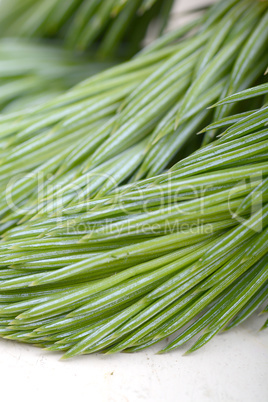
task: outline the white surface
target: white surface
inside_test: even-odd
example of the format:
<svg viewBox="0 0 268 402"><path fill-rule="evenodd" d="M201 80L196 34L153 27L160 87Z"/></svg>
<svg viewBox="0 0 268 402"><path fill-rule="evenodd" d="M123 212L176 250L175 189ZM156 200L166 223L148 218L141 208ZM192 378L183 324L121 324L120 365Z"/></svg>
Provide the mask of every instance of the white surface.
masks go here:
<svg viewBox="0 0 268 402"><path fill-rule="evenodd" d="M264 317L254 316L239 328L217 336L207 345L199 351L190 356L183 356L184 348L165 355L154 355L159 347L152 348L145 352L107 356L103 355L89 355L66 361L59 361L60 355L47 353L32 347L0 339L0 379L1 401L41 402L45 401L114 402L134 402L138 401L159 402L268 402L268 331L257 332L264 321Z"/></svg>
<svg viewBox="0 0 268 402"><path fill-rule="evenodd" d="M95 355L85 356L67 361L59 362L60 355L41 351L30 346L0 339L0 402L26 401L31 402L55 401L96 402L134 402L138 401L159 402L268 402L268 331L257 332L264 321L264 317L257 317L256 315L239 328L217 336L205 347L191 356L183 357L184 348L165 355L155 355L159 345L147 351L129 355L125 354L111 356ZM176 9L179 14L187 6L200 5L201 0L180 1ZM174 17L171 25L174 26Z"/></svg>

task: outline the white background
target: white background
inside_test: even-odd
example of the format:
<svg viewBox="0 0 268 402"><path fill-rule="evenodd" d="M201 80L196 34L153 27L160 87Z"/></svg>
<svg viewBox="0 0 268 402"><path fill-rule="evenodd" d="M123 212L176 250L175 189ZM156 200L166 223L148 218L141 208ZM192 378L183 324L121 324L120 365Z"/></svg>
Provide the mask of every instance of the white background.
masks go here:
<svg viewBox="0 0 268 402"><path fill-rule="evenodd" d="M207 402L268 402L268 331L258 332L265 319L256 315L238 328L217 336L205 347L191 356L183 356L185 349L178 350L166 355L155 355L160 346L154 347L145 352L134 354L123 354L111 356L97 355L89 355L63 362L59 361L61 355L45 352L33 347L0 339L0 402L22 401L33 402L53 401L128 402L144 401L153 402ZM185 7L200 5L201 0L183 1L177 5L172 22L172 27L177 22L177 18Z"/></svg>
<svg viewBox="0 0 268 402"><path fill-rule="evenodd" d="M84 356L67 361L60 361L60 355L42 351L31 346L18 344L10 341L0 340L0 398L1 402L25 401L30 402L56 401L95 402L134 402L138 401L157 402L268 402L268 340L267 331L257 332L264 321L264 317L255 316L237 329L218 335L199 351L189 356L183 356L185 349L181 349L165 355L155 355L160 346L152 348L145 352L107 356L103 355L92 355Z"/></svg>

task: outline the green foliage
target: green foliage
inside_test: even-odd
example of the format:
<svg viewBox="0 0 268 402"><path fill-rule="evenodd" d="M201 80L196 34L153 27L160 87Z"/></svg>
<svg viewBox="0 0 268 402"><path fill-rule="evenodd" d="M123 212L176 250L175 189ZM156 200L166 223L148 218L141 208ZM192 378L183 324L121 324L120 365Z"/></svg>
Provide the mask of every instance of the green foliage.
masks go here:
<svg viewBox="0 0 268 402"><path fill-rule="evenodd" d="M140 48L149 25L153 21L157 20L159 33L164 29L174 0L64 0L3 0L0 4L0 34L5 36L18 37L56 38L64 41L70 48L78 50L96 49L98 56L102 58L110 58L116 56L127 58L135 54Z"/></svg>
<svg viewBox="0 0 268 402"><path fill-rule="evenodd" d="M230 107L223 112L220 104L213 113L208 106L222 98L230 76L236 68L236 63L246 51L251 38L268 14L262 12L267 5L260 4L248 7L248 1L240 1L231 8L232 1L225 12L232 17L228 35L220 48L215 49L216 53L203 69L196 70L207 46L211 47L211 33L218 30L218 18L210 22L211 11L204 15L203 21L196 21L196 32L192 30L194 23L163 40L163 39L128 62L107 70L79 84L68 92L39 107L0 118L0 125L3 149L0 155L0 184L4 190L0 198L4 221L14 223L21 219L25 221L37 214L41 216L59 211L72 204L73 200L83 202L88 198L97 199L127 180L132 181L161 173L164 169L200 146L200 139L194 135L205 123L215 123L215 116L229 114ZM250 58L250 72L237 89L241 89L262 78L268 59L264 47L263 52L258 51L255 59ZM244 104L237 107L238 115L261 105L251 98ZM43 189L37 193L35 189L41 174L44 180ZM222 4L216 4L214 13L222 17ZM12 197L12 204L21 208L11 211L9 201ZM236 22L238 16L243 17L237 30ZM59 195L62 202L58 205L54 201ZM185 111L178 120L178 111ZM9 180L19 175L19 180ZM205 138L211 134L211 129Z"/></svg>
<svg viewBox="0 0 268 402"><path fill-rule="evenodd" d="M161 353L175 349L200 335L188 352L193 352L205 344L220 331L240 324L267 301L268 283L268 163L268 112L267 99L268 87L264 74L267 64L267 3L244 0L228 0L214 5L199 19L176 31L165 35L127 62L110 68L83 81L68 91L43 103L0 115L0 189L1 222L0 263L0 336L40 346L49 350L64 352L65 358L99 351L107 353L141 350L175 333L175 337ZM57 2L34 2L30 0L20 5L28 10L34 26L47 34L47 22L52 23L50 12ZM113 11L120 17L131 3L119 0L101 2L103 19ZM44 67L44 73L56 74L62 55L57 53L50 68ZM158 2L144 0L139 6L142 11ZM40 78L42 64L36 63ZM65 2L73 6L84 2ZM98 2L86 2L92 6Z"/></svg>
<svg viewBox="0 0 268 402"><path fill-rule="evenodd" d="M76 57L70 52L54 44L47 44L37 41L30 41L19 39L9 39L5 38L0 40L0 106L3 113L12 112L41 104L53 99L84 79L108 67L108 63L92 61L85 57L80 56Z"/></svg>
<svg viewBox="0 0 268 402"><path fill-rule="evenodd" d="M1 333L6 338L37 344L52 350L65 351L65 357L100 351L112 353L124 350L135 351L154 343L181 329L181 333L163 351L168 351L180 346L204 329L204 333L189 351L191 352L202 346L224 327L236 325L248 317L267 299L268 283L267 254L268 228L268 169L267 164L268 132L265 127L268 121L267 107L265 117L257 128L250 124L257 112L252 112L246 119L252 130L234 139L227 133L238 134L245 118L241 118L224 131L219 139L175 165L172 170L159 176L118 188L95 203L90 200L82 205L78 202L63 210L63 218L36 218L7 231L1 244L0 314L2 318ZM256 95L262 94L263 87L253 89ZM85 231L79 229L79 223L84 223Z"/></svg>

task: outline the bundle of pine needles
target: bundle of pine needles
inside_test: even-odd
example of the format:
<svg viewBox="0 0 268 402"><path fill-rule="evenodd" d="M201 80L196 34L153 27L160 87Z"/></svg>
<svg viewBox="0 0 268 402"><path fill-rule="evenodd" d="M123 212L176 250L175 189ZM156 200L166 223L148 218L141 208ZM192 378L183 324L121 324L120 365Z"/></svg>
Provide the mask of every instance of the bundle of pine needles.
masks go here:
<svg viewBox="0 0 268 402"><path fill-rule="evenodd" d="M12 111L39 104L53 98L62 93L84 79L110 66L111 62L96 61L96 57L104 59L113 59L113 65L115 56L127 59L139 50L147 32L148 26L157 20L158 29L155 35L159 35L165 27L174 0L165 1L161 0L145 1L141 0L127 1L109 0L101 1L90 0L86 1L68 0L44 0L32 1L2 0L0 4L0 35L4 37L0 42L0 107L5 111ZM82 55L76 51L88 49L92 50ZM68 45L69 51L63 49L63 44Z"/></svg>
<svg viewBox="0 0 268 402"><path fill-rule="evenodd" d="M203 20L195 21L175 32L164 37L130 61L103 72L81 83L65 94L38 108L4 116L0 120L0 131L2 139L2 148L0 164L0 184L3 190L0 199L5 231L7 222L12 225L35 216L59 212L74 200L84 201L88 198L98 198L127 180L133 181L160 173L176 160L196 150L201 144L195 133L203 127L204 122L210 123L226 116L233 107L219 105L214 113L206 108L226 94L243 89L257 80L262 80L268 60L265 46L268 36L268 13L266 4L253 3L250 8L247 0L236 2L232 1L216 4L205 16ZM209 142L216 132L211 130L203 141ZM235 110L239 113L247 113L247 106L241 106ZM251 101L251 107L259 107L261 103L255 105ZM42 183L36 189L41 176ZM219 19L222 25L219 32ZM211 39L212 31L216 35Z"/></svg>
<svg viewBox="0 0 268 402"><path fill-rule="evenodd" d="M23 0L2 0L0 4L0 35L16 37L56 38L65 42L69 47L80 50L95 49L99 57L108 58L116 56L127 58L136 53L140 48L149 25L157 19L158 25L157 32L161 33L166 25L174 0Z"/></svg>
<svg viewBox="0 0 268 402"><path fill-rule="evenodd" d="M50 350L64 351L66 357L99 351L110 353L141 350L178 331L177 335L164 352L178 347L202 332L190 351L198 349L224 328L228 329L242 322L267 300L268 292L268 167L267 162L268 140L268 88L264 74L267 64L268 15L267 2L230 0L214 4L200 19L162 37L129 61L97 74L44 104L0 116L1 153L0 164L1 207L0 280L0 336L41 346Z"/></svg>
<svg viewBox="0 0 268 402"><path fill-rule="evenodd" d="M108 63L94 61L88 57L76 56L71 52L51 43L45 43L38 41L28 41L17 38L15 39L5 38L0 40L0 107L4 113L39 105L53 99L86 78L109 67Z"/></svg>
<svg viewBox="0 0 268 402"><path fill-rule="evenodd" d="M249 112L247 117L234 115L213 124L213 128L229 126L217 141L201 149L174 166L171 171L150 179L126 185L107 196L83 205L77 204L64 210L60 225L57 218L50 217L37 219L6 232L1 245L1 336L40 345L51 350L66 351L66 357L99 351L114 352L123 350L135 351L157 342L188 324L164 351L175 349L205 328L205 332L190 350L196 350L228 324L228 329L241 322L267 299L268 291L267 246L268 236L268 168L267 161L268 139L268 106ZM239 100L268 92L267 84L237 95ZM229 102L229 97L221 105Z"/></svg>

